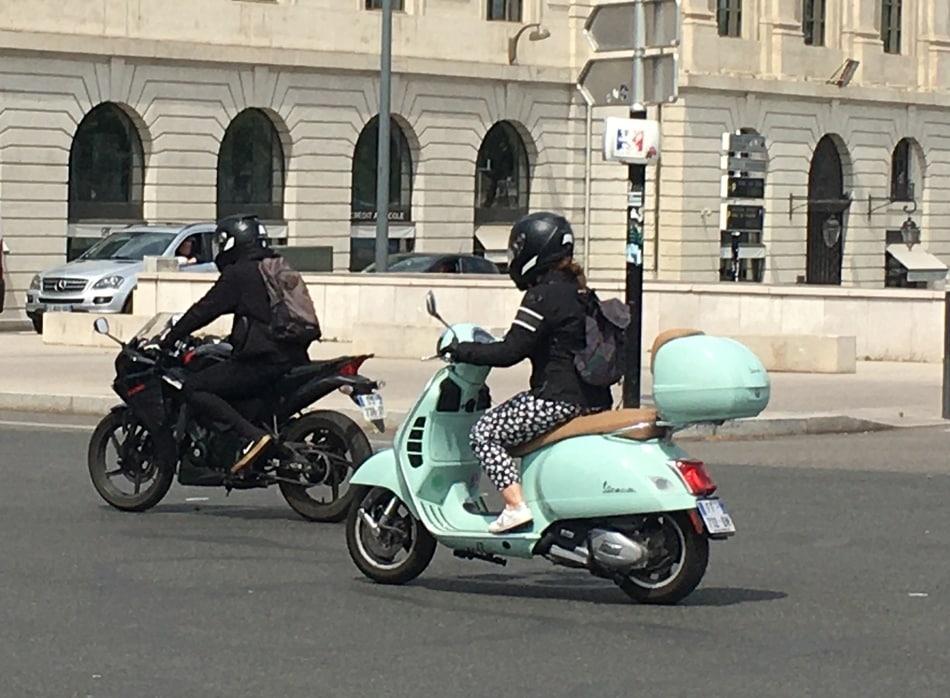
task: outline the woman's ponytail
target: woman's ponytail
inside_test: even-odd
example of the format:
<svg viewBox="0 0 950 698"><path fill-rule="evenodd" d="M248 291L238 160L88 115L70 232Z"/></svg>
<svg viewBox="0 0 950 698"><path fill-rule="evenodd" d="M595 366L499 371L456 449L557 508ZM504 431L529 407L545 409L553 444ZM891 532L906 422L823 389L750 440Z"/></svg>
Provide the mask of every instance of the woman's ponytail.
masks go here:
<svg viewBox="0 0 950 698"><path fill-rule="evenodd" d="M586 275L582 266L575 261L572 257L566 257L559 262L554 268L567 271L573 275L582 289L587 289L587 282Z"/></svg>

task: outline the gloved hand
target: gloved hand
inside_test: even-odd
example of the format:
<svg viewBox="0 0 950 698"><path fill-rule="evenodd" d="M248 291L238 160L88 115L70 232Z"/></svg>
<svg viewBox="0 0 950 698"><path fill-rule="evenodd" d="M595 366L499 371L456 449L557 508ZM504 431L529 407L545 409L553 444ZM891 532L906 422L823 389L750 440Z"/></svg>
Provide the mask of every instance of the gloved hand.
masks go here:
<svg viewBox="0 0 950 698"><path fill-rule="evenodd" d="M158 342L157 347L162 353L174 353L178 340L167 335Z"/></svg>
<svg viewBox="0 0 950 698"><path fill-rule="evenodd" d="M452 362L456 361L457 350L459 345L459 342L457 338L453 337L450 343L444 346L439 349L439 356L447 361Z"/></svg>

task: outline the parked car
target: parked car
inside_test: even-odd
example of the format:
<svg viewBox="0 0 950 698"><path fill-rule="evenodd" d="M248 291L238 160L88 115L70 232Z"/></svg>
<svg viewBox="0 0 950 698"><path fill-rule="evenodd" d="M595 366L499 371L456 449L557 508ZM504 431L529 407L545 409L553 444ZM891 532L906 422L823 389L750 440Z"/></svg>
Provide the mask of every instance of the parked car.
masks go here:
<svg viewBox="0 0 950 698"><path fill-rule="evenodd" d="M109 313L130 312L133 289L137 282L137 276L144 268L144 256L178 257L182 270L202 272L214 271L214 222L197 224L135 225L114 231L97 242L76 259L34 275L27 293L26 312L37 332L41 332L43 313L52 311Z"/></svg>
<svg viewBox="0 0 950 698"><path fill-rule="evenodd" d="M500 274L500 270L496 264L482 257L471 255L459 254L401 253L388 256L387 272L404 273ZM362 273L372 273L376 271L376 266L374 262L363 269Z"/></svg>

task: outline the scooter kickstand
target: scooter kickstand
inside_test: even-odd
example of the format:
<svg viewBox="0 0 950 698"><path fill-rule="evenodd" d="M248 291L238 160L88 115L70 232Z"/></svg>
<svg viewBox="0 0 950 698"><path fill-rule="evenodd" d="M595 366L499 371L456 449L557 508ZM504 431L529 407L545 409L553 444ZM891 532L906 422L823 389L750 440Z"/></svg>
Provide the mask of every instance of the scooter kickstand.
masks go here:
<svg viewBox="0 0 950 698"><path fill-rule="evenodd" d="M472 560L480 560L502 566L506 566L508 561L504 558L486 553L478 553L466 550L454 550L453 555L458 558Z"/></svg>

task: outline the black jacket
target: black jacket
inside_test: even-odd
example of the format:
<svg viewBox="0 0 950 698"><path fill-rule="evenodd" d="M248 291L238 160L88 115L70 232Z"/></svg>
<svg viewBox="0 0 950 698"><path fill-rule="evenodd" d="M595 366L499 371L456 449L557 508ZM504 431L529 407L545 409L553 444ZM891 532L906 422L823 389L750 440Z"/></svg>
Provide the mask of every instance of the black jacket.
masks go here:
<svg viewBox="0 0 950 698"><path fill-rule="evenodd" d="M569 403L596 409L609 408L612 402L609 388L590 386L581 380L574 367L574 354L585 346L585 310L579 285L574 275L566 271L557 270L546 273L525 295L514 320L503 341L489 344L467 342L459 344L454 353L457 361L477 365L509 367L528 357L532 365L530 387L533 394L544 399Z"/></svg>
<svg viewBox="0 0 950 698"><path fill-rule="evenodd" d="M274 363L306 364L309 360L306 347L299 345L275 342L270 333L270 308L269 297L259 269L259 261L265 258L277 256L272 250L260 248L250 251L235 262L224 267L217 281L201 299L196 302L170 330L165 341L170 342L181 339L212 322L220 316L233 313L234 319L229 339L234 348L232 356L235 360Z"/></svg>

